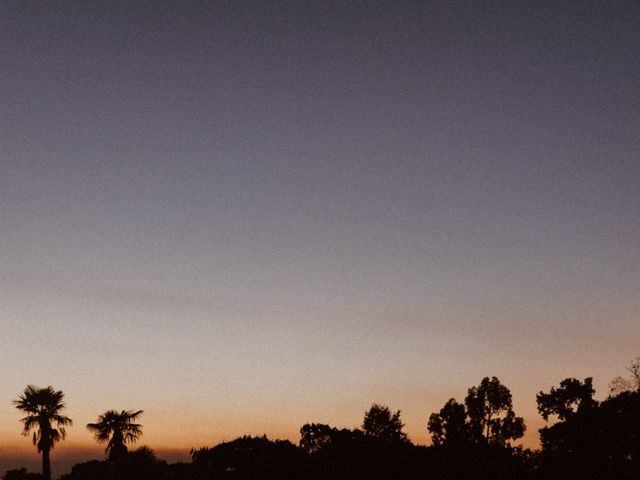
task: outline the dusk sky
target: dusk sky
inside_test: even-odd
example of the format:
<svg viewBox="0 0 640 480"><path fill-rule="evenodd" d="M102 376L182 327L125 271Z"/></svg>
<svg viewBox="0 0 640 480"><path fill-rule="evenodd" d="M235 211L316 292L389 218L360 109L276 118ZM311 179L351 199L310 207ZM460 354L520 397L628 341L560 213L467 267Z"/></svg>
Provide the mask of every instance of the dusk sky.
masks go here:
<svg viewBox="0 0 640 480"><path fill-rule="evenodd" d="M0 2L0 352L0 471L39 459L29 439L20 436L19 413L10 402L30 384L63 390L74 426L52 453L53 468L63 455L103 456L85 427L107 409L143 409L144 443L162 454L172 448L186 458L191 447L209 446L247 434L299 440L298 428L308 421L354 428L374 401L400 410L411 441L428 444L427 419L451 397L463 400L467 389L493 374L512 390L515 411L528 423L524 444L535 447L542 420L536 411L535 394L567 377L593 376L598 398L607 397L608 385L640 352L640 3L636 1L549 2L473 1L270 2L16 1Z"/></svg>

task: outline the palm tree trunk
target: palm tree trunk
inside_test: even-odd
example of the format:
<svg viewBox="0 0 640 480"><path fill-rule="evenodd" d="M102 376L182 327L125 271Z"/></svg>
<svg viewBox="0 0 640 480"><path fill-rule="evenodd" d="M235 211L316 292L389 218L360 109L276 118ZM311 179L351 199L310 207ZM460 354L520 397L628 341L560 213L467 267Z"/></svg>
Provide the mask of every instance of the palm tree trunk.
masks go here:
<svg viewBox="0 0 640 480"><path fill-rule="evenodd" d="M42 451L42 471L43 479L46 480L51 480L51 468L50 464L49 449L45 447Z"/></svg>

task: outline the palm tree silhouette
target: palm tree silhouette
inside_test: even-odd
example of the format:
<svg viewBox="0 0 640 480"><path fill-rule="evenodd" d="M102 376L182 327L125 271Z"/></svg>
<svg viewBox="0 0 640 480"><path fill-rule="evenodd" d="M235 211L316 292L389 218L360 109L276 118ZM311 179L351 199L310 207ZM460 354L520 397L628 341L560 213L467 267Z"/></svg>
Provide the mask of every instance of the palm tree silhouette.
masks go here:
<svg viewBox="0 0 640 480"><path fill-rule="evenodd" d="M115 410L110 410L99 416L97 422L87 424L87 428L94 433L96 441L100 443L107 442L106 452L107 456L110 461L116 461L122 458L127 452L126 443L134 443L142 434L142 425L133 422L143 413L143 410L133 411L127 411L123 410L119 412Z"/></svg>
<svg viewBox="0 0 640 480"><path fill-rule="evenodd" d="M64 439L66 435L65 426L72 426L72 420L60 414L65 405L63 401L64 395L63 391L56 391L50 386L43 389L29 384L19 398L13 401L16 408L27 413L25 417L20 419L24 426L22 434L27 437L33 431L33 442L37 447L38 452L42 452L42 473L44 480L51 480L50 451L56 442Z"/></svg>

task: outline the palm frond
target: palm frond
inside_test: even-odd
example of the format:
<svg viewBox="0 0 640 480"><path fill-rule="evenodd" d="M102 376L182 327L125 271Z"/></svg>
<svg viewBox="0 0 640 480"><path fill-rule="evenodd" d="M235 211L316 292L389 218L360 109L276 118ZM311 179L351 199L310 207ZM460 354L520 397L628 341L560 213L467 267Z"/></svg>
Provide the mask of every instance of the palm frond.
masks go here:
<svg viewBox="0 0 640 480"><path fill-rule="evenodd" d="M121 410L123 411L109 410L98 416L98 422L86 424L86 426L94 435L95 440L99 443L107 442L106 452L108 455L112 452L119 451L126 451L125 443L134 443L142 434L142 425L132 422L143 414L143 410L133 411Z"/></svg>
<svg viewBox="0 0 640 480"><path fill-rule="evenodd" d="M23 425L23 435L28 436L32 431L32 442L37 445L38 451L48 450L53 448L54 443L66 437L66 430L62 427L72 425L72 420L60 414L61 410L65 408L63 392L54 390L51 386L40 388L29 384L13 403L18 409L29 414L19 420ZM58 430L52 427L52 423L61 428Z"/></svg>

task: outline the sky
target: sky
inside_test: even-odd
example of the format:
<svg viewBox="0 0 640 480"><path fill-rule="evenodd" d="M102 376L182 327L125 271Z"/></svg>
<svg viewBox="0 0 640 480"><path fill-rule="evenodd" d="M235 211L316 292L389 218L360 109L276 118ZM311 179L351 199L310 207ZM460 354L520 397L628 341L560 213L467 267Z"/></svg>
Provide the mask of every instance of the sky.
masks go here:
<svg viewBox="0 0 640 480"><path fill-rule="evenodd" d="M168 459L188 459L188 450L249 434L299 440L299 429L306 421L355 428L374 401L400 410L411 440L428 444L427 419L452 396L462 401L468 388L493 374L512 390L515 410L529 425L524 444L535 448L541 422L534 396L567 378L593 376L598 398L607 397L607 386L640 351L640 4L631 1L553 2L461 1L277 2L61 2L3 1L0 5L0 247L0 470L39 462L35 450L20 433L19 413L11 403L29 383L63 390L74 426L52 454L54 473L77 461L103 455L84 426L108 409L143 409L144 443Z"/></svg>

